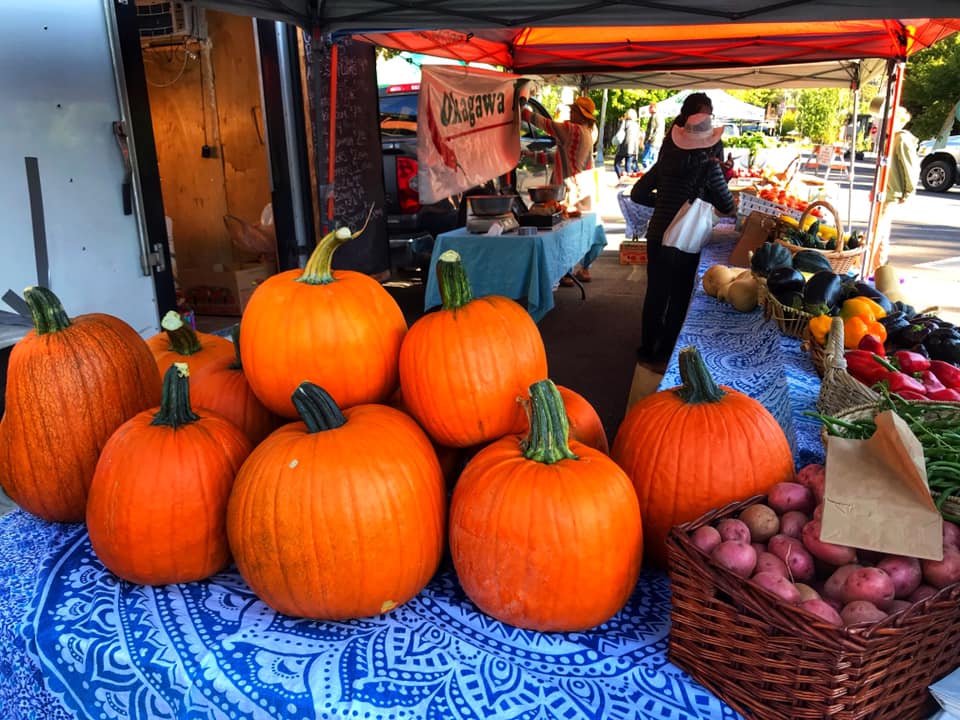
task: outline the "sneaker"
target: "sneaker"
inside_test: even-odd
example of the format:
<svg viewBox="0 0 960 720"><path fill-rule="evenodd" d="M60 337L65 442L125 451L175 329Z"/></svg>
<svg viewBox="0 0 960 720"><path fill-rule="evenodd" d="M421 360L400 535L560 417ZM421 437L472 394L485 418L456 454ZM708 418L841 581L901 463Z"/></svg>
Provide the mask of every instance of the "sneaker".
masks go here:
<svg viewBox="0 0 960 720"><path fill-rule="evenodd" d="M587 283L591 282L592 278L589 269L581 269L576 271L575 275L578 280L582 282Z"/></svg>

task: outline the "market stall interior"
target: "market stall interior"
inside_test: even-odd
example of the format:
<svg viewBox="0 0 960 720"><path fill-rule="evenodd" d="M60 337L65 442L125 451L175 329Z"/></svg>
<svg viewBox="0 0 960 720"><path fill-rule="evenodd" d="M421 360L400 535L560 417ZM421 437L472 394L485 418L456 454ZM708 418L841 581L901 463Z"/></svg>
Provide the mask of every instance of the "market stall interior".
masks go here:
<svg viewBox="0 0 960 720"><path fill-rule="evenodd" d="M669 717L687 720L734 720L740 713L772 718L867 717L895 720L924 717L930 706L926 686L954 668L960 636L960 548L960 529L941 521L937 507L932 510L937 522L923 527L925 539L937 530L932 554L925 546L920 557L935 563L938 552L951 567L915 564L911 595L891 584L845 603L843 618L824 600L815 618L792 605L782 614L812 630L807 636L770 622L769 604L780 610L786 594L772 595L761 587L756 594L741 592L743 581L756 567L758 549L749 542L760 537L755 527L724 526L731 538L721 543L720 525L733 512L759 501L754 492L765 494L779 526L791 511L802 514L804 525L794 527L798 536L819 519L813 519L815 495L827 492L822 483L824 453L819 423L811 416L824 389L798 337L791 336L783 318L767 317L757 307L764 284L757 278L793 262L793 254L773 238L763 245L768 264L752 263L737 272L753 290L753 305L740 309L718 301L699 285L664 383L683 386L683 392L664 391L650 397L660 422L636 423L648 441L631 444L628 436L610 450L620 467L649 462L638 450L655 445L662 467L619 471L599 449L571 437L560 389L547 385L531 389L527 419L531 441L518 460L517 442L495 443L472 456L480 461L537 463L536 487L561 488L550 503L528 504L523 512L499 515L495 502L510 493L490 493L487 500L461 476L450 500L452 507L465 487L477 492L459 515L450 509L450 526L460 528L465 545L498 549L527 534L513 531L522 520L531 524L529 555L558 539L562 542L582 530L575 521L563 533L549 530L550 520L566 513L594 521L608 530L621 524L635 535L641 530L628 511L645 513L643 531L649 557L688 550L694 559L684 583L674 583L652 563L640 572L638 553L630 554L615 568L600 559L625 549L639 551L639 542L617 534L591 546L595 555L580 555L588 569L581 577L548 550L538 571L504 567L496 583L524 582L525 577L557 574L573 584L550 598L574 618L567 628L548 628L497 619L524 603L507 602L490 610L475 596L489 586L489 574L473 587L464 578L473 563L457 564L464 547L451 544L449 557L438 560L442 549L446 490L436 448L421 428L397 409L383 407L373 434L332 444L323 451L279 453L280 441L259 445L243 489L250 494L235 504L230 516L245 520L230 526L237 561L200 582L139 582L114 573L101 562L106 555L81 522L45 522L19 510L0 523L0 551L10 570L0 578L0 639L5 648L0 687L0 707L16 709L24 717L66 718L72 716L135 718L310 717L525 717L606 718ZM508 429L524 420L515 400L527 388L501 387L490 379L523 367L532 376L546 370L545 352L537 347L538 328L524 307L490 301L500 315L486 316L470 328L479 341L468 354L451 335L444 335L425 351L403 356L398 320L389 302L341 335L342 341L378 325L383 345L378 353L330 351L320 359L332 366L345 354L354 366L396 353L393 370L355 372L354 386L369 381L395 385L399 374L405 394L402 401L429 428L432 402L451 374L429 361L447 347L454 348L450 362L482 359L497 371L481 373L480 390L503 390L510 402L490 405L490 413ZM458 27L464 23L458 3L451 4L456 14L445 14L446 3L431 3L418 14L416 6L387 10L378 2L304 3L299 10L290 3L210 1L209 7L237 9L298 22L317 30L315 38L327 31L348 33L375 24L394 27L436 27L438 31L417 31L410 36L457 53L477 49L489 60L498 60L497 36L512 33L499 27L488 39L479 30L511 16L520 24L520 10L495 3L485 17L471 18L470 38L446 29L455 18ZM322 354L312 347L285 354L288 341L313 341L327 334L315 325L307 333L271 333L271 326L296 319L300 309L290 297L302 286L283 287L283 293L273 294L283 280L260 286L274 289L257 317L266 320L237 343L246 351L244 368L253 379L261 357L310 357ZM393 587L362 593L380 612L330 613L326 620L311 620L303 613L284 614L275 610L277 597L296 596L304 588L323 587L298 599L309 603L351 593L355 585L378 582L395 571L422 578L419 590L398 598ZM960 27L960 21L924 21L863 23L860 50L868 49L892 60L901 60L913 43L920 47ZM341 410L325 390L305 382L296 386L294 403L305 421L295 432L319 443L321 435L363 427L365 411ZM730 633L714 657L685 662L681 636L671 634L671 612ZM161 425L176 427L201 420L191 414L184 372L173 365L165 370ZM472 300L459 255L443 253L442 296L461 303L421 318L439 325ZM764 537L768 556L799 574L796 558L806 558L805 575L815 585L813 556L801 555L801 547L815 547L826 555L831 549L783 533ZM358 511L354 481L382 472L389 476L391 493L381 493L383 513ZM294 480L315 472L329 479L355 464L362 471L347 479L342 493L332 498L297 489ZM485 423L447 424L445 415L431 434L448 440L447 448L476 451L478 440L466 435ZM568 487L556 482L567 460L587 459L579 466L592 468L577 503L562 497ZM701 260L700 275L729 258L735 244L730 224L724 224ZM133 533L153 521L164 525L148 540L181 540L193 527L178 527L152 511L139 514L125 529ZM716 541L709 556L690 539L699 527L684 525L679 540L669 521L675 513L700 508L686 521L715 531ZM659 497L654 486L636 495L643 508L599 501L610 488L642 483L671 487ZM295 564L293 570L258 575L259 561L303 548L315 553L310 562ZM637 22L691 22L689 2L672 11L662 3L651 9L636 8ZM403 537L385 533L356 540L351 532L379 516L393 518L403 516ZM298 525L301 511L328 513L323 517L339 531L326 539L312 536ZM608 593L616 598L605 622L576 625L583 607ZM330 271L330 245L346 239L330 232L308 269L322 286ZM351 570L320 579L315 568L345 547ZM771 20L791 21L821 4L778 4L768 12ZM846 16L864 11L857 3L823 3L825 20L841 23ZM607 71L622 62L594 48L583 48L560 73L584 66L586 56L605 58ZM812 59L827 60L850 52L835 45L828 30ZM714 56L719 66L731 61L718 46L701 47L691 68ZM335 224L339 201L335 188L327 198L320 224ZM758 42L753 56L740 46L738 65L772 60ZM732 20L761 9L746 1L725 3ZM622 9L614 5L594 9L593 23L611 22ZM553 3L554 17L579 20L578 5ZM788 592L800 592L784 573L762 587ZM273 462L272 485L258 486L258 462ZM908 606L888 614L864 599L906 602ZM383 454L400 456L415 470L405 476ZM579 241L578 251L595 246L599 232L589 232ZM898 11L891 3L878 3L870 9L880 16ZM34 303L48 303L50 318L60 318L50 297L30 298ZM756 26L731 21L731 32L756 32ZM923 578L929 594L908 602ZM595 231L587 212L574 226ZM624 43L621 37L612 43L628 56L634 43ZM264 525L248 538L244 535L250 525L265 518ZM146 494L170 491L164 483L145 488ZM652 501L670 505L662 512L646 511ZM370 302L384 297L377 284L372 283ZM847 559L829 564L848 566L851 576L859 570ZM276 585L265 593L251 577ZM194 472L181 490L185 493L197 484ZM599 510L592 518L578 514L592 508L595 499ZM192 334L182 322L173 329L181 336ZM942 5L921 2L917 10L934 10ZM337 147L337 127L328 138L331 148ZM703 416L687 421L690 405ZM286 402L291 393L286 389L273 394ZM154 554L162 560L171 560L169 549ZM738 563L754 554L747 572ZM349 208L367 207L354 196ZM479 510L477 515L463 522L463 513ZM868 579L876 582L878 569L871 567ZM499 527L488 518L510 518ZM873 419L873 405L859 421ZM768 310L778 308L768 297L763 303ZM544 321L564 322L557 312ZM542 517L547 534L536 534ZM952 526L958 535L948 538L945 528ZM335 168L328 166L329 182L336 177ZM718 29L725 45L731 35ZM670 571L689 566L675 561ZM887 41L886 50L869 42ZM424 322L419 338L429 336ZM922 500L932 507L929 491ZM363 499L372 505L374 491ZM636 64L647 62L640 51ZM362 224L349 217L352 229ZM410 494L414 502L399 505ZM141 551L135 542L125 549ZM877 624L858 626L859 619ZM418 337L411 329L405 339ZM839 305L839 292L830 302ZM632 351L624 353L632 365ZM783 497L775 502L775 488ZM328 106L329 118L338 115ZM746 598L740 607L733 599ZM606 352L624 351L623 345ZM384 34L376 42L388 43ZM630 322L620 314L616 321Z"/></svg>

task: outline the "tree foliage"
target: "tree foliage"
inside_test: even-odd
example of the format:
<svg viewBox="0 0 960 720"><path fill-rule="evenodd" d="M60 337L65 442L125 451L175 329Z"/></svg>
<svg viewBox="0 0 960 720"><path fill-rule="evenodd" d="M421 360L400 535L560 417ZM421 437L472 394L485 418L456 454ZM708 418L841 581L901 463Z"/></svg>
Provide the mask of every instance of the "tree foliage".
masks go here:
<svg viewBox="0 0 960 720"><path fill-rule="evenodd" d="M839 128L842 120L849 108L849 103L841 103L841 90L837 88L822 88L818 89L800 89L796 102L797 112L797 127L801 134L819 143L836 141L839 134Z"/></svg>
<svg viewBox="0 0 960 720"><path fill-rule="evenodd" d="M913 118L909 128L914 135L921 139L933 137L938 133L945 120L960 99L960 35L955 34L917 53L908 60L904 78L902 102Z"/></svg>

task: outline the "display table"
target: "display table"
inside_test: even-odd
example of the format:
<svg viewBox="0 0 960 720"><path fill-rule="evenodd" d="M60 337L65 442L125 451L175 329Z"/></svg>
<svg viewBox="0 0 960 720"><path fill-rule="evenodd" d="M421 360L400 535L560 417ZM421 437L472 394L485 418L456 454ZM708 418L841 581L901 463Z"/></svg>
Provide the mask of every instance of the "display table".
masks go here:
<svg viewBox="0 0 960 720"><path fill-rule="evenodd" d="M539 321L554 305L553 290L560 279L585 257L588 264L596 258L606 245L606 235L596 213L585 213L579 218L571 218L551 230L539 230L536 235L522 236L515 232L497 236L470 233L463 227L437 236L433 251L434 262L445 250L455 250L460 254L469 279L474 296L499 295L526 302L526 308L535 321ZM428 310L441 304L435 269L431 266L427 279L424 308Z"/></svg>

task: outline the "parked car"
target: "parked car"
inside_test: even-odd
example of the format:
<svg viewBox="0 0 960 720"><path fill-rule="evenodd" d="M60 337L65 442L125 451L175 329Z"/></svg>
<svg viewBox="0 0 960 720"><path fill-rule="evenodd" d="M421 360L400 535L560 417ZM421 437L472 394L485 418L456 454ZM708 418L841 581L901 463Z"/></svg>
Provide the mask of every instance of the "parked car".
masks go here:
<svg viewBox="0 0 960 720"><path fill-rule="evenodd" d="M522 157L514 172L484 185L427 205L421 204L418 189L417 131L417 115L419 83L381 87L379 91L380 126L388 232L392 253L399 264L422 266L436 235L464 225L466 221L466 197L472 194L516 191L524 202L529 202L525 192L528 187L549 183L554 140L530 124L524 124L521 136ZM546 115L546 110L534 100L530 101Z"/></svg>
<svg viewBox="0 0 960 720"><path fill-rule="evenodd" d="M925 189L934 192L946 192L955 184L960 182L960 135L949 136L946 147L934 149L935 140L926 140L919 143L918 154L921 160L920 167L920 180Z"/></svg>

